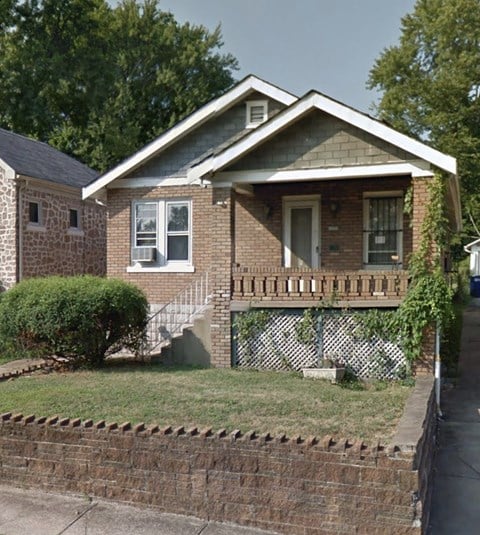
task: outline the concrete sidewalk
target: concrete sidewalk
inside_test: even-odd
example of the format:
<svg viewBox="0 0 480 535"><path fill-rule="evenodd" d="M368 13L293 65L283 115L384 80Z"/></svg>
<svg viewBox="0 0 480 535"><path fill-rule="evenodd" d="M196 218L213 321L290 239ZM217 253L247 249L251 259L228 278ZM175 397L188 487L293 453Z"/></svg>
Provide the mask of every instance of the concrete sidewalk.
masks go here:
<svg viewBox="0 0 480 535"><path fill-rule="evenodd" d="M480 533L480 305L479 300L473 300L471 305L465 309L459 366L459 379L457 387L445 392L441 405L445 418L439 423L438 444L434 469L434 482L429 531L429 535L467 535Z"/></svg>
<svg viewBox="0 0 480 535"><path fill-rule="evenodd" d="M0 535L182 535L271 535L273 533L237 525L203 521L192 517L160 513L154 510L122 505L101 500L59 495L37 491L11 488L0 486Z"/></svg>

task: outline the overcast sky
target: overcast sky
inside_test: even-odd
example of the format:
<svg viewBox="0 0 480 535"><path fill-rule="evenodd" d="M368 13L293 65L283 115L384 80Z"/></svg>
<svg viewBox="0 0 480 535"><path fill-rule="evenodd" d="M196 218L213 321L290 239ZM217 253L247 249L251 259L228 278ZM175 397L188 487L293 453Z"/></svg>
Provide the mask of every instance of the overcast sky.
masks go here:
<svg viewBox="0 0 480 535"><path fill-rule="evenodd" d="M299 96L311 89L315 89L362 111L369 112L372 102L376 101L377 95L365 88L370 68L383 49L398 42L402 17L413 10L415 0L160 0L161 9L172 12L178 21L204 25L211 30L221 23L225 52L230 52L238 59L240 68L236 75L239 80L248 74L254 74Z"/></svg>

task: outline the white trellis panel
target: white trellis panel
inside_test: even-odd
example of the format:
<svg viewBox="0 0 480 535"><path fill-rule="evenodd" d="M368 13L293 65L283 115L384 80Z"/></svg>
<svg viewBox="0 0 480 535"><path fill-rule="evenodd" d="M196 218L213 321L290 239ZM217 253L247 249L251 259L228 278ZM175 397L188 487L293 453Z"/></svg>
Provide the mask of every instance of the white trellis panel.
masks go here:
<svg viewBox="0 0 480 535"><path fill-rule="evenodd" d="M404 373L406 361L402 350L397 344L375 337L370 339L360 338L357 334L359 330L353 315L324 315L322 319L322 350L324 357L339 361L349 367L357 377L365 378L392 379L398 378Z"/></svg>
<svg viewBox="0 0 480 535"><path fill-rule="evenodd" d="M280 313L272 313L263 329L247 340L236 340L235 365L239 367L245 367L261 369L284 370L299 370L305 367L315 367L317 362L318 346L314 344L308 346L298 341L295 332L295 325L301 320L302 316L298 314Z"/></svg>
<svg viewBox="0 0 480 535"><path fill-rule="evenodd" d="M312 343L306 345L297 339L295 326L303 319L301 314L284 311L273 313L263 328L247 340L236 340L234 358L235 366L263 369L283 370L287 369L300 370L305 367L317 367L320 358L328 358L348 366L358 378L394 379L403 375L406 362L401 348L394 343L376 338L369 339L361 338L358 334L358 328L354 316L346 314L323 314L319 317L316 340Z"/></svg>

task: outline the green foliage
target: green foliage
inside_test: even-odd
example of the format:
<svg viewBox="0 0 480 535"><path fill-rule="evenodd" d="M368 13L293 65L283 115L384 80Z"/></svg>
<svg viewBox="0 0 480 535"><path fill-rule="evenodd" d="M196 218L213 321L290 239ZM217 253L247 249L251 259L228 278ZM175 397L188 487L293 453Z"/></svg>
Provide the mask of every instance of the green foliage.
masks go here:
<svg viewBox="0 0 480 535"><path fill-rule="evenodd" d="M409 260L410 284L406 297L396 311L387 313L374 310L356 316L361 335L367 337L377 336L400 344L408 361L412 362L420 356L422 348L422 341L427 327L447 328L453 318L452 307L453 292L441 268L441 252L447 245L448 240L445 203L445 182L437 174L429 185L429 201L425 217L422 223L420 244Z"/></svg>
<svg viewBox="0 0 480 535"><path fill-rule="evenodd" d="M64 357L76 364L84 362L92 366L101 365L106 354L117 350L124 346L136 351L140 348L146 323L148 306L145 296L138 288L119 280L87 276L75 277L51 277L25 280L3 294L0 304L0 338L7 344L13 344L17 351L31 352L35 356L51 356Z"/></svg>
<svg viewBox="0 0 480 535"><path fill-rule="evenodd" d="M379 56L370 72L368 86L383 92L377 111L381 119L388 121L394 128L427 142L436 148L457 158L461 172L466 231L477 236L477 232L472 226L470 215L476 222L480 220L480 124L478 119L480 110L480 56L478 49L480 38L480 2L476 0L417 0L413 12L402 19L400 44L385 49Z"/></svg>
<svg viewBox="0 0 480 535"><path fill-rule="evenodd" d="M246 312L239 314L237 314L233 325L236 332L236 338L241 341L247 341L252 339L256 334L265 329L266 326L273 313L263 309L251 309Z"/></svg>
<svg viewBox="0 0 480 535"><path fill-rule="evenodd" d="M302 317L300 321L296 323L295 328L296 339L301 343L306 345L310 345L315 343L317 336L317 328L315 314L314 309L310 308L303 311Z"/></svg>
<svg viewBox="0 0 480 535"><path fill-rule="evenodd" d="M160 0L124 0L112 9L105 0L7 0L0 3L0 78L0 126L47 142L98 170L103 171L128 156L200 106L223 93L233 82L232 72L238 68L234 56L219 53L222 43L220 29L210 32L204 27L178 23L171 13L160 11Z"/></svg>

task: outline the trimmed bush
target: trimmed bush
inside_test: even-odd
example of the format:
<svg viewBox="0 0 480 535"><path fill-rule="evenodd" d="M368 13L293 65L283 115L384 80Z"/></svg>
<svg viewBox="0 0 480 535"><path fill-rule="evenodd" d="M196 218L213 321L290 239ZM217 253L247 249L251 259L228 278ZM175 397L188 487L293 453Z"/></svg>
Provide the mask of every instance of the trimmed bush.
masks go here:
<svg viewBox="0 0 480 535"><path fill-rule="evenodd" d="M92 366L100 366L107 355L126 347L137 354L143 340L148 311L148 304L145 296L141 290L134 286L119 280L91 276L59 277L51 277L30 279L23 281L3 294L0 301L0 336L5 344L12 343L20 353L28 352L37 356L55 356L65 358L77 364L86 363Z"/></svg>

